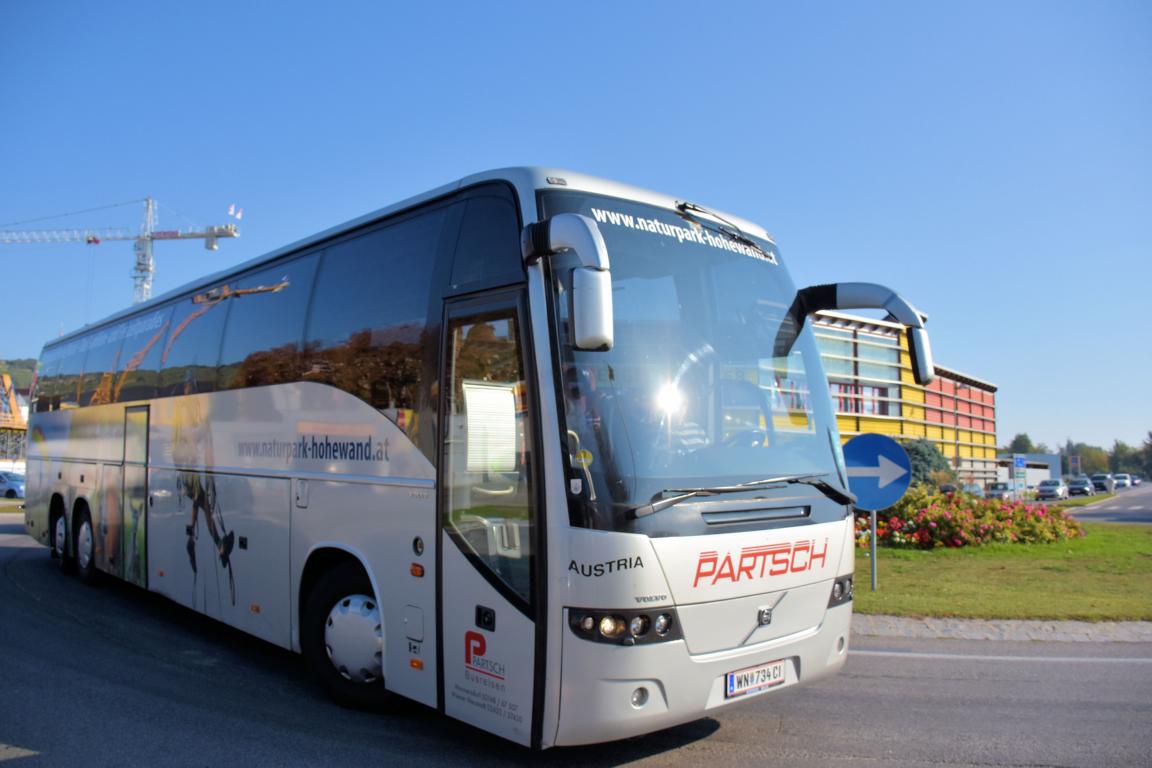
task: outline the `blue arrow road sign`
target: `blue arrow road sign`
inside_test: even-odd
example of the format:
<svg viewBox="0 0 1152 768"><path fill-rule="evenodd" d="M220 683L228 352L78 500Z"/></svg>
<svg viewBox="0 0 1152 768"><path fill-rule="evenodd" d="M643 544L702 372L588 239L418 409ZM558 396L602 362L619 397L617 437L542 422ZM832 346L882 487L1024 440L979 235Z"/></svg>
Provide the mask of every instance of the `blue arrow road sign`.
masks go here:
<svg viewBox="0 0 1152 768"><path fill-rule="evenodd" d="M847 442L843 448L850 490L857 498L856 508L872 511L890 507L902 498L911 483L911 464L906 452L894 439L878 434L861 434Z"/></svg>

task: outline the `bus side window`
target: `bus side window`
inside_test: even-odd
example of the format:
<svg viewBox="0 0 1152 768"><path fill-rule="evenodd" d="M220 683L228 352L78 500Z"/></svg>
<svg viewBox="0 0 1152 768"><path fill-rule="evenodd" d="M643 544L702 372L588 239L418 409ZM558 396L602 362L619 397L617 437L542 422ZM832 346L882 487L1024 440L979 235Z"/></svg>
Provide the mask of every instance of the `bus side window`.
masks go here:
<svg viewBox="0 0 1152 768"><path fill-rule="evenodd" d="M57 349L53 348L43 352L38 365L37 374L34 390L32 394L33 400L32 411L39 413L51 411L53 396L59 392L58 376L61 357Z"/></svg>
<svg viewBox="0 0 1152 768"><path fill-rule="evenodd" d="M80 400L80 406L107 404L114 401L113 397L116 371L120 365L121 348L126 327L126 320L97 330L86 337L88 344Z"/></svg>
<svg viewBox="0 0 1152 768"><path fill-rule="evenodd" d="M87 337L81 336L69 342L61 351L61 358L55 377L55 385L53 389L52 410L59 410L70 409L78 407L80 398L86 353Z"/></svg>
<svg viewBox="0 0 1152 768"><path fill-rule="evenodd" d="M163 344L157 395L162 396L215 392L221 338L229 302L221 298L217 288L177 301L168 332Z"/></svg>
<svg viewBox="0 0 1152 768"><path fill-rule="evenodd" d="M332 385L372 405L418 444L422 403L421 389L425 384L423 347L427 344L426 331L429 300L436 258L445 229L445 208L425 211L327 247L316 280L305 345L303 380Z"/></svg>
<svg viewBox="0 0 1152 768"><path fill-rule="evenodd" d="M128 402L156 398L161 357L172 318L172 306L168 305L144 316L129 320L126 331L113 393L113 402Z"/></svg>
<svg viewBox="0 0 1152 768"><path fill-rule="evenodd" d="M525 281L525 276L520 245L520 228L515 203L508 188L501 185L491 185L473 193L466 202L451 274L451 288L453 293L463 293L491 286L506 285Z"/></svg>
<svg viewBox="0 0 1152 768"><path fill-rule="evenodd" d="M448 426L445 448L445 482L447 494L447 527L465 548L480 559L498 578L527 601L531 600L531 565L535 507L531 476L531 426L528 415L518 322L511 311L450 321L448 370L451 380L446 411Z"/></svg>
<svg viewBox="0 0 1152 768"><path fill-rule="evenodd" d="M221 346L218 385L221 390L295 382L299 380L301 371L301 349L306 311L311 293L318 255L313 253L240 277L230 287L231 293L227 301L231 304Z"/></svg>

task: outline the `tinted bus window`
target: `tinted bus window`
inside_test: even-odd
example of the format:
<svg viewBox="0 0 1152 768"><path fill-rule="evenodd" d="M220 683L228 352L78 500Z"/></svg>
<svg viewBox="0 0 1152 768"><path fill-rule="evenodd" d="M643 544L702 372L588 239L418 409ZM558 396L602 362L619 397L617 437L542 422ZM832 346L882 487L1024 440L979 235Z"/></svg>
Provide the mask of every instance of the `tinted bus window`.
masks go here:
<svg viewBox="0 0 1152 768"><path fill-rule="evenodd" d="M304 330L304 322L318 257L315 253L250 274L237 280L227 301L231 304L221 350L218 388L223 389L259 386L298 381L301 373L300 348Z"/></svg>
<svg viewBox="0 0 1152 768"><path fill-rule="evenodd" d="M114 376L120 364L121 349L126 326L125 323L118 323L95 330L85 338L87 348L84 367L84 375L81 387L80 402L82 406L105 404L113 401Z"/></svg>
<svg viewBox="0 0 1152 768"><path fill-rule="evenodd" d="M161 355L161 367L157 395L162 396L212 392L216 389L216 376L222 332L230 302L226 297L225 285L176 301L169 331Z"/></svg>
<svg viewBox="0 0 1152 768"><path fill-rule="evenodd" d="M86 352L85 347L88 340L84 337L79 337L67 343L59 349L60 358L59 367L54 378L54 383L52 401L52 410L72 408L78 407Z"/></svg>
<svg viewBox="0 0 1152 768"><path fill-rule="evenodd" d="M127 402L148 399L156 397L161 356L165 347L165 339L170 328L173 308L169 305L139 317L132 318L128 321L121 356L121 368L116 380L114 402Z"/></svg>
<svg viewBox="0 0 1152 768"><path fill-rule="evenodd" d="M61 358L57 348L43 350L39 361L37 371L37 377L33 394L32 410L36 412L44 412L52 410L53 397L57 392L59 366Z"/></svg>
<svg viewBox="0 0 1152 768"><path fill-rule="evenodd" d="M308 327L305 379L333 385L370 403L412 437L416 434L423 361L421 337L425 330L432 277L444 230L448 209L437 209L333 245L326 250L314 293Z"/></svg>
<svg viewBox="0 0 1152 768"><path fill-rule="evenodd" d="M524 280L520 240L520 230L515 202L507 188L502 186L489 186L475 192L467 200L453 264L451 281L453 293L462 293L482 287L510 284Z"/></svg>

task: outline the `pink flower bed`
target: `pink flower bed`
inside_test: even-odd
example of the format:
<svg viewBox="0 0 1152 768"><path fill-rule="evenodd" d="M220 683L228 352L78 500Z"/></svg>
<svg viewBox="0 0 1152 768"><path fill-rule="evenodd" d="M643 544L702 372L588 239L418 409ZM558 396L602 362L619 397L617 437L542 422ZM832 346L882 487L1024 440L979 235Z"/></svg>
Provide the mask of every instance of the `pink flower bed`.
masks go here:
<svg viewBox="0 0 1152 768"><path fill-rule="evenodd" d="M965 494L944 494L918 487L911 489L896 506L878 513L877 545L907 548L923 548L977 546L990 543L1039 543L1052 542L1083 536L1082 525L1062 511L1044 505L976 498ZM863 547L869 544L869 513L857 512L855 525L857 545Z"/></svg>

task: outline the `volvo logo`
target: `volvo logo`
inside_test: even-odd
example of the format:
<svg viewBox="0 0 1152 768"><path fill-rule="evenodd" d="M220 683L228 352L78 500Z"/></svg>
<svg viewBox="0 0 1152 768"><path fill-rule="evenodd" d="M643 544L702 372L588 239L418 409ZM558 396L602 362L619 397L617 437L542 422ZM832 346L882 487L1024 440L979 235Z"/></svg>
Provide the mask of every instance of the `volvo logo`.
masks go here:
<svg viewBox="0 0 1152 768"><path fill-rule="evenodd" d="M746 644L754 637L761 628L770 626L772 622L775 608L777 608L789 592L781 592L772 605L757 607L756 622L740 645ZM758 641L762 640L766 638L759 638Z"/></svg>

